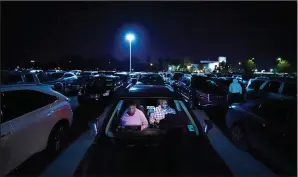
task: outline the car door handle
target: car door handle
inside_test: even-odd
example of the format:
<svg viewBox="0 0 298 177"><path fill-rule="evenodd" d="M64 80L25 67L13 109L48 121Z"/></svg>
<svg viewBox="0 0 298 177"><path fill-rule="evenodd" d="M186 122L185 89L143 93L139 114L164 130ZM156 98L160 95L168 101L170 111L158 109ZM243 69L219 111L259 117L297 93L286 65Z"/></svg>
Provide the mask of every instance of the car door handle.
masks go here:
<svg viewBox="0 0 298 177"><path fill-rule="evenodd" d="M2 133L1 138L3 138L12 134L11 132L8 132L3 134Z"/></svg>

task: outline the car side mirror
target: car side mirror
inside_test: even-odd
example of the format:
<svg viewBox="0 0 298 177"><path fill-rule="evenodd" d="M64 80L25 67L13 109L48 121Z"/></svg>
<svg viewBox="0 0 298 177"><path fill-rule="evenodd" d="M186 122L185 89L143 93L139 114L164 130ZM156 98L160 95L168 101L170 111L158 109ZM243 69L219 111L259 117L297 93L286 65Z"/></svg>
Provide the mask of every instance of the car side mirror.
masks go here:
<svg viewBox="0 0 298 177"><path fill-rule="evenodd" d="M210 120L204 119L203 124L204 133L207 134L208 134L208 133L213 127L214 123Z"/></svg>

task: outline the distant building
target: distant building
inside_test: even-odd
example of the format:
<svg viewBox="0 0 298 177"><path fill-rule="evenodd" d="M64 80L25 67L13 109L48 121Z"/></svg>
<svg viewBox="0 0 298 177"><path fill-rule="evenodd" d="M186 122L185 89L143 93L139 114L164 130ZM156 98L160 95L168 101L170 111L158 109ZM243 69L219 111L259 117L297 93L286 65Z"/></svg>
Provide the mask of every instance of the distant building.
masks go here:
<svg viewBox="0 0 298 177"><path fill-rule="evenodd" d="M201 60L199 64L192 64L192 66L196 68L199 72L201 69L201 72L205 72L207 71L212 72L217 68L215 67L219 67L219 64L222 62L226 62L226 57L219 56L217 61L211 60Z"/></svg>

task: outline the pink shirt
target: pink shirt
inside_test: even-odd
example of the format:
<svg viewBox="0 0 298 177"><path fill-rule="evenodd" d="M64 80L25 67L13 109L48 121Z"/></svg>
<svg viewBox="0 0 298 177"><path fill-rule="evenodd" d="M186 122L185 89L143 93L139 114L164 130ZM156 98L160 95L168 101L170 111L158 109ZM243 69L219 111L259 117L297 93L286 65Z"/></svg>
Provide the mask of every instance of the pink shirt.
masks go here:
<svg viewBox="0 0 298 177"><path fill-rule="evenodd" d="M141 110L137 109L136 110L133 116L129 116L127 113L127 109L124 113L121 118L121 126L138 125L142 126L142 131L143 129L148 127L148 122L144 114Z"/></svg>

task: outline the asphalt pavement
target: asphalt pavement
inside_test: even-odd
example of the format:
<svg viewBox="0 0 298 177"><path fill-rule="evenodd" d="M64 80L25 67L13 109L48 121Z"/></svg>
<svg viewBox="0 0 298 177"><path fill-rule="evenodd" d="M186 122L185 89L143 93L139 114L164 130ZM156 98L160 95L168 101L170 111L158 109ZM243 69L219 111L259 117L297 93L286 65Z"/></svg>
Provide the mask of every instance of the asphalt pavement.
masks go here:
<svg viewBox="0 0 298 177"><path fill-rule="evenodd" d="M90 145L92 144L93 138L90 132L91 132L88 126L88 121L99 117L103 117L104 108L98 105L85 107L78 104L77 97L71 97L71 104L74 111L74 118L70 136L70 145L56 157L51 157L43 152L34 155L9 176L44 176L42 177L58 176L71 177L80 161ZM217 110L205 110L207 111L196 110L194 112L201 123L204 119L209 119L213 121L215 125L208 135L209 138L214 148L217 152L224 160L235 176L261 176L267 177L276 176L267 166L263 164L261 160L247 152L243 152L236 148L234 146L227 137L225 133L224 120L225 110L221 110L217 108Z"/></svg>

